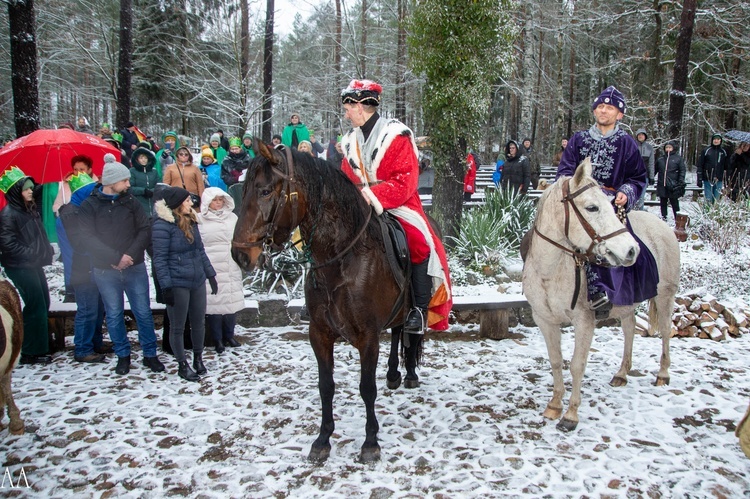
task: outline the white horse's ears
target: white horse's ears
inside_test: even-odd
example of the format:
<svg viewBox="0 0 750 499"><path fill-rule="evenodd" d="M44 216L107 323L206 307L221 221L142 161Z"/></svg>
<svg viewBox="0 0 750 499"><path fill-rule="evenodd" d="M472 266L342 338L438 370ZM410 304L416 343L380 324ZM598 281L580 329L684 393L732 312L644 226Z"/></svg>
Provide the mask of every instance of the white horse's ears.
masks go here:
<svg viewBox="0 0 750 499"><path fill-rule="evenodd" d="M586 157L579 165L576 170L572 181L576 184L580 184L584 177L591 177L592 173L592 167L590 157Z"/></svg>

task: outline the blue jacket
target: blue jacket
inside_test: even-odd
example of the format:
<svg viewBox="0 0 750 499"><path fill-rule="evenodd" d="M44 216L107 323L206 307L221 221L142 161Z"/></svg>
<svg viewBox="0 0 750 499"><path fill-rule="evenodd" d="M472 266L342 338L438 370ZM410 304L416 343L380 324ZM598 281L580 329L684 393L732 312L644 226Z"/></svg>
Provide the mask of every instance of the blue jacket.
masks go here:
<svg viewBox="0 0 750 499"><path fill-rule="evenodd" d="M155 203L155 217L152 228L153 262L158 282L162 289L178 287L193 289L205 285L206 278L217 275L206 254L197 225L192 226L193 236L193 243L190 242L180 228L176 225L174 216L171 209L167 206L164 200L160 200Z"/></svg>

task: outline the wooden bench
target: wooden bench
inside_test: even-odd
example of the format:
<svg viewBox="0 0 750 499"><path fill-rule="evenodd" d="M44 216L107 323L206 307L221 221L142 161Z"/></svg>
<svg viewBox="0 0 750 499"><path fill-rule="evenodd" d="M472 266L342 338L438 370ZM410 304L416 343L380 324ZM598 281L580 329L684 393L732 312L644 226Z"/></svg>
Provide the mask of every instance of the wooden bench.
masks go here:
<svg viewBox="0 0 750 499"><path fill-rule="evenodd" d="M65 334L68 320L73 321L77 310L76 304L57 301L51 301L48 316L49 330L48 330L50 346L51 351L63 351L65 348ZM245 299L245 308L240 312L247 313L258 312L259 305L257 300L253 300ZM152 314L163 316L166 312L166 307L163 303L151 302L150 306ZM124 311L126 316L133 317L129 302L126 300L124 304ZM212 345L212 341L208 341L207 345Z"/></svg>
<svg viewBox="0 0 750 499"><path fill-rule="evenodd" d="M511 309L529 307L528 300L521 294L505 294L498 292L494 292L473 296L460 296L454 297L452 311L478 311L480 318L480 336L489 339L504 339L509 338L509 316ZM290 300L287 305L287 310L291 313L298 313L306 301L301 298Z"/></svg>

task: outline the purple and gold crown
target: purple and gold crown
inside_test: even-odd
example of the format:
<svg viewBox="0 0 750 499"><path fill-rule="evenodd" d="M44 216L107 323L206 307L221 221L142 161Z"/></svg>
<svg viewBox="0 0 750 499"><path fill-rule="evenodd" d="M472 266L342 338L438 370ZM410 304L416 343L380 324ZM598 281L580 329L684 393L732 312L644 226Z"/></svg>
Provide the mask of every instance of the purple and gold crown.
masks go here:
<svg viewBox="0 0 750 499"><path fill-rule="evenodd" d="M17 182L22 179L26 177L23 171L16 166L12 166L4 172L0 178L0 189L3 193L7 193L10 188Z"/></svg>
<svg viewBox="0 0 750 499"><path fill-rule="evenodd" d="M84 172L80 172L70 176L67 181L70 188L71 193L75 192L82 187L83 187L94 182L94 181L89 175Z"/></svg>

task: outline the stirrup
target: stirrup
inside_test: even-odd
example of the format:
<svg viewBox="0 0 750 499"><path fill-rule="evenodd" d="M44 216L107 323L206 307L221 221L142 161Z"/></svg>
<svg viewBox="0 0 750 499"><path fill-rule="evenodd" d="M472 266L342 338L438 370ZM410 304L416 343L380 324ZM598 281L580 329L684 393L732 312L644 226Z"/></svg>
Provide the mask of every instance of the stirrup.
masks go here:
<svg viewBox="0 0 750 499"><path fill-rule="evenodd" d="M601 292L592 297L591 303L591 307L595 312L595 318L598 320L606 319L609 315L609 312L612 310L613 306L606 293Z"/></svg>
<svg viewBox="0 0 750 499"><path fill-rule="evenodd" d="M425 316L425 312L421 309L417 307L411 309L403 326L405 332L413 334L424 334Z"/></svg>

